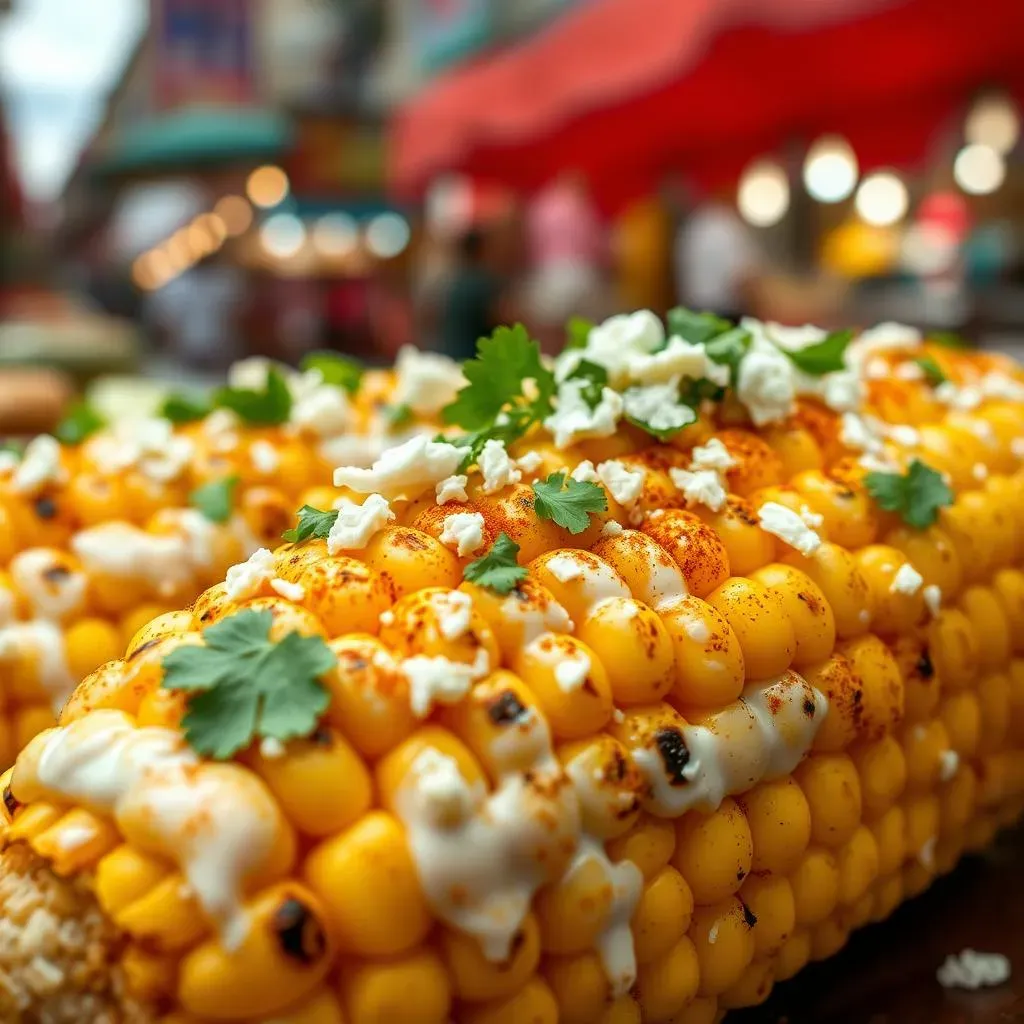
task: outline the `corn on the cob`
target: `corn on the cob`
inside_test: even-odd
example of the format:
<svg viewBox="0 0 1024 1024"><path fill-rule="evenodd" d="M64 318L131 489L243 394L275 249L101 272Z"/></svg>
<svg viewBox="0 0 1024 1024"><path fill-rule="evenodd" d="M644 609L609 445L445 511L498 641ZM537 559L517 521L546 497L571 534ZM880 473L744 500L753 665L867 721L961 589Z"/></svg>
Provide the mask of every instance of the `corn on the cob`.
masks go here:
<svg viewBox="0 0 1024 1024"><path fill-rule="evenodd" d="M1020 468L1024 383L1007 363L921 344L894 326L845 340L755 325L666 343L655 318L638 313L594 328L586 349L560 358L557 385L514 337L501 339L536 386L511 390L482 358L454 418L477 432L464 447L420 440L388 453L370 470L340 469L335 483L371 496L336 516L308 517L296 543L253 557L183 611L164 613L136 633L124 657L88 676L65 707L59 726L34 738L2 781L7 820L0 886L0 1010L30 1019L346 1024L705 1023L766 998L774 983L841 949L852 929L883 918L1019 814L1024 798L1024 473ZM685 426L682 396L698 377L700 418ZM656 444L620 414L671 437ZM503 412L484 428L487 391Z"/></svg>
<svg viewBox="0 0 1024 1024"><path fill-rule="evenodd" d="M224 409L177 427L165 418L123 423L94 434L78 445L60 445L49 436L34 440L20 462L12 456L0 468L0 768L9 767L16 752L40 729L48 727L75 684L95 668L117 656L137 629L156 615L191 602L205 588L223 577L227 568L265 544L276 544L301 503L322 503L330 466L340 460L371 459L395 437L384 402L395 398L409 414L398 435L405 436L418 419L427 423L462 380L455 364L436 356L418 356L411 351L402 355L395 376L375 371L365 375L355 398L314 370L288 378L293 397L281 423L260 426ZM248 361L232 369L231 384L258 392L266 385L266 361ZM214 510L191 507L189 497L213 488Z"/></svg>

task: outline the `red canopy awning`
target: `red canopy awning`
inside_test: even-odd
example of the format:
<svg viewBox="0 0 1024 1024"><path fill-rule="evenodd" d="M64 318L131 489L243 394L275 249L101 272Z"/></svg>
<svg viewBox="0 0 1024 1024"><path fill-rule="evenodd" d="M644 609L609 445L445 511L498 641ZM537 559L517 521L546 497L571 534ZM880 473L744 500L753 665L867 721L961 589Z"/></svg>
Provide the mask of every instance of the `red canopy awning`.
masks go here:
<svg viewBox="0 0 1024 1024"><path fill-rule="evenodd" d="M972 88L992 83L1024 95L1024 0L591 0L522 45L477 60L438 79L398 114L393 125L391 164L393 185L403 195L418 195L436 174L456 169L530 191L566 167L586 171L598 200L609 209L657 184L664 172L678 168L706 184L732 179L748 160L795 137L809 140L826 131L847 135L865 169L883 164L906 165L923 156L937 129L962 106Z"/></svg>

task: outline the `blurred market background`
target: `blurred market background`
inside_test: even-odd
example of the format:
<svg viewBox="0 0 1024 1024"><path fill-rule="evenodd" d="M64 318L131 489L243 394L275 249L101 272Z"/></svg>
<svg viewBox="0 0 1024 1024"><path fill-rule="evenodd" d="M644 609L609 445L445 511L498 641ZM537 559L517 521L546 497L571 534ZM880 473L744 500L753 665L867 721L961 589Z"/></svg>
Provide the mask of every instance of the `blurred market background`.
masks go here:
<svg viewBox="0 0 1024 1024"><path fill-rule="evenodd" d="M406 342L464 357L491 323L518 318L552 348L573 312L595 320L623 308L688 305L723 313L838 326L895 319L968 336L983 345L1012 349L1024 335L1024 149L1019 138L1024 86L1024 2L1015 0L166 0L0 0L0 434L48 428L81 388L107 412L147 408L165 382L214 380L233 361L251 354L296 361L308 350L328 348L384 363Z"/></svg>

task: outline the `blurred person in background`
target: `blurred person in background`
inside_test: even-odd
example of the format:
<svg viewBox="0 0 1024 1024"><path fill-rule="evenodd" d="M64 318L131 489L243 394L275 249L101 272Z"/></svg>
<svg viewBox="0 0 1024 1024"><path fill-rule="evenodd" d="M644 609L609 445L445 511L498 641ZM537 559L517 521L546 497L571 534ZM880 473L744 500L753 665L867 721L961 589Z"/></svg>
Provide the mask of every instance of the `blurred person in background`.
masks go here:
<svg viewBox="0 0 1024 1024"><path fill-rule="evenodd" d="M749 311L752 286L763 267L762 255L750 229L738 214L730 192L721 190L695 209L680 225L675 242L675 268L678 300L684 305L695 310L708 311L733 321Z"/></svg>
<svg viewBox="0 0 1024 1024"><path fill-rule="evenodd" d="M448 276L440 302L436 347L443 353L459 361L471 358L475 353L477 340L491 333L501 320L502 279L494 263L490 241L487 235L478 228L470 228L457 241L455 265Z"/></svg>

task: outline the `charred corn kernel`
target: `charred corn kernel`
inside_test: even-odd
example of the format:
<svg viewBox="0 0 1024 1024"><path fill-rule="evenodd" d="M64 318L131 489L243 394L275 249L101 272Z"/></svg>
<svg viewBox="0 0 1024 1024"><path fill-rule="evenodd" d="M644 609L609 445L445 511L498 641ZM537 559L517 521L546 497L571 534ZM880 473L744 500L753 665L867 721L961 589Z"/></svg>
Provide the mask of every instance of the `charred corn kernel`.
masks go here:
<svg viewBox="0 0 1024 1024"><path fill-rule="evenodd" d="M530 913L524 920L512 943L512 955L506 961L494 962L486 959L477 939L450 929L444 929L440 936L440 951L455 997L471 1002L484 1002L507 998L519 991L536 971L540 959L541 935L536 917Z"/></svg>
<svg viewBox="0 0 1024 1024"><path fill-rule="evenodd" d="M673 863L686 880L698 905L718 903L737 891L750 870L753 856L753 844L747 819L736 801L727 798L716 812L708 814L692 812L681 819L677 825L677 837Z"/></svg>
<svg viewBox="0 0 1024 1024"><path fill-rule="evenodd" d="M461 581L462 573L458 558L435 538L408 527L388 527L375 535L361 554L366 564L391 584L396 599L428 587L457 587Z"/></svg>
<svg viewBox="0 0 1024 1024"><path fill-rule="evenodd" d="M886 645L873 634L841 642L836 651L845 655L861 685L860 717L858 727L858 734L866 740L876 739L895 730L902 720L904 711L903 685L898 665Z"/></svg>
<svg viewBox="0 0 1024 1024"><path fill-rule="evenodd" d="M643 531L666 550L679 567L689 592L698 597L705 597L730 576L730 566L726 547L715 531L692 513L675 510L655 512L646 519L642 527Z"/></svg>
<svg viewBox="0 0 1024 1024"><path fill-rule="evenodd" d="M833 612L837 637L844 640L866 632L871 621L869 588L852 553L837 544L826 542L809 558L787 549L780 560L801 570L817 584Z"/></svg>
<svg viewBox="0 0 1024 1024"><path fill-rule="evenodd" d="M697 512L701 519L715 530L725 547L732 573L738 576L750 576L773 560L775 553L775 542L772 536L760 528L760 523L755 508L748 500L732 495L720 511L715 512L703 506L698 507Z"/></svg>
<svg viewBox="0 0 1024 1024"><path fill-rule="evenodd" d="M305 861L304 873L310 885L323 902L327 916L341 948L357 955L372 956L396 955L411 949L425 938L432 924L432 917L419 883L404 831L396 819L382 812L372 811L347 831L326 840L312 850Z"/></svg>
<svg viewBox="0 0 1024 1024"><path fill-rule="evenodd" d="M694 907L693 895L683 876L672 867L665 867L645 885L631 923L637 962L643 964L657 959L666 953L688 931Z"/></svg>
<svg viewBox="0 0 1024 1024"><path fill-rule="evenodd" d="M794 896L796 919L797 924L801 926L815 925L829 916L838 903L840 876L838 863L833 853L825 848L815 847L809 849L789 877Z"/></svg>
<svg viewBox="0 0 1024 1024"><path fill-rule="evenodd" d="M766 875L752 875L744 881L740 894L744 903L758 921L754 929L755 957L762 958L775 954L789 938L795 927L795 900L792 887L786 877Z"/></svg>
<svg viewBox="0 0 1024 1024"><path fill-rule="evenodd" d="M559 1008L554 995L548 985L538 977L534 977L515 995L507 1000L467 1007L463 1012L463 1019L468 1024L559 1024Z"/></svg>
<svg viewBox="0 0 1024 1024"><path fill-rule="evenodd" d="M82 808L75 808L33 838L32 845L35 851L48 860L58 875L69 875L92 866L99 857L113 849L118 843L119 837L117 831L112 824Z"/></svg>
<svg viewBox="0 0 1024 1024"><path fill-rule="evenodd" d="M293 881L268 888L247 906L251 924L237 950L229 954L218 941L207 941L186 955L182 961L178 985L178 999L185 1009L198 1015L230 1020L240 1020L276 1012L307 996L323 979L331 965L334 952L332 940L319 903L309 891Z"/></svg>
<svg viewBox="0 0 1024 1024"><path fill-rule="evenodd" d="M428 948L421 948L393 960L360 964L344 970L340 987L348 1024L443 1024L449 1017L452 998L451 988L444 964L436 952Z"/></svg>
<svg viewBox="0 0 1024 1024"><path fill-rule="evenodd" d="M645 704L654 703L667 694L675 681L675 656L672 639L665 625L653 610L631 598L603 600L577 627L577 636L596 656L606 671L616 705Z"/></svg>
<svg viewBox="0 0 1024 1024"><path fill-rule="evenodd" d="M310 738L290 741L282 754L274 750L271 757L259 749L253 759L253 767L268 785L291 822L306 835L318 837L338 832L352 824L370 808L372 796L372 781L364 763L352 746L335 730L322 725Z"/></svg>
<svg viewBox="0 0 1024 1024"><path fill-rule="evenodd" d="M659 957L640 966L637 973L636 996L644 1020L655 1021L668 1020L696 995L701 979L701 973L695 946L689 937L683 936L666 952Z"/></svg>
<svg viewBox="0 0 1024 1024"><path fill-rule="evenodd" d="M798 974L807 964L810 960L811 954L811 938L808 930L797 930L781 948L775 959L775 976L778 981L788 980Z"/></svg>
<svg viewBox="0 0 1024 1024"><path fill-rule="evenodd" d="M1009 723L1011 688L1009 678L1003 672L993 672L979 681L977 690L980 708L982 733L989 749L999 749L1006 739Z"/></svg>
<svg viewBox="0 0 1024 1024"><path fill-rule="evenodd" d="M322 631L331 636L352 632L376 632L379 626L379 617L391 604L391 593L386 580L381 574L356 559L338 556L307 566L296 581L305 591L304 605L320 622Z"/></svg>
<svg viewBox="0 0 1024 1024"><path fill-rule="evenodd" d="M907 788L909 792L925 792L933 790L940 778L943 768L943 754L951 748L949 737L941 721L934 720L926 724L913 725L904 730L901 740L906 762Z"/></svg>
<svg viewBox="0 0 1024 1024"><path fill-rule="evenodd" d="M907 781L907 766L903 749L895 737L887 735L875 741L859 744L852 748L850 754L856 766L861 782L862 802L864 817L870 819L882 814L901 796Z"/></svg>
<svg viewBox="0 0 1024 1024"><path fill-rule="evenodd" d="M928 646L930 659L944 690L957 690L969 685L976 676L978 661L978 640L970 621L964 613L957 609L943 609L929 627Z"/></svg>
<svg viewBox="0 0 1024 1024"><path fill-rule="evenodd" d="M932 662L926 638L920 635L910 635L897 638L888 645L899 669L903 683L904 705L903 721L908 724L918 723L932 717L940 701L940 682Z"/></svg>
<svg viewBox="0 0 1024 1024"><path fill-rule="evenodd" d="M753 958L754 952L753 930L757 921L739 898L731 897L720 904L696 908L688 934L696 951L699 970L699 983L698 994L706 996L717 995L735 984Z"/></svg>
<svg viewBox="0 0 1024 1024"><path fill-rule="evenodd" d="M796 771L795 778L806 796L811 812L811 841L831 847L841 846L851 837L860 820L862 805L860 782L855 766L848 756L817 754L808 758Z"/></svg>
<svg viewBox="0 0 1024 1024"><path fill-rule="evenodd" d="M862 824L853 834L848 842L836 852L836 857L839 870L839 888L838 895L840 904L849 906L854 904L861 899L877 876L879 869L879 851L872 832Z"/></svg>
<svg viewBox="0 0 1024 1024"><path fill-rule="evenodd" d="M720 612L729 624L737 638L743 654L748 679L766 679L779 675L787 669L792 662L796 644L793 628L782 601L778 594L749 579L732 577L707 596L708 602Z"/></svg>
<svg viewBox="0 0 1024 1024"><path fill-rule="evenodd" d="M117 628L106 620L98 618L83 618L68 627L64 639L66 660L68 669L76 679L82 678L101 665L118 657L122 648L122 637Z"/></svg>
<svg viewBox="0 0 1024 1024"><path fill-rule="evenodd" d="M878 876L885 876L898 870L906 854L906 830L904 809L900 804L895 804L869 824L878 850Z"/></svg>
<svg viewBox="0 0 1024 1024"><path fill-rule="evenodd" d="M768 960L754 961L747 969L736 984L718 996L719 1005L726 1010L757 1006L763 1003L771 993L774 984L775 974L774 965Z"/></svg>
<svg viewBox="0 0 1024 1024"><path fill-rule="evenodd" d="M578 789L583 826L589 834L605 839L623 835L634 825L640 812L641 802L646 786L645 780L633 762L627 749L618 741L608 735L600 735L597 739L583 740L560 745L555 752Z"/></svg>
<svg viewBox="0 0 1024 1024"><path fill-rule="evenodd" d="M792 664L798 669L819 663L830 656L835 644L835 621L832 610L820 588L806 574L795 568L781 563L772 563L752 574L752 579L778 596L793 628L795 647Z"/></svg>
<svg viewBox="0 0 1024 1024"><path fill-rule="evenodd" d="M824 753L839 753L855 741L861 729L863 685L846 655L836 651L826 661L803 670L802 675L814 688L825 695L830 708L815 738L814 750Z"/></svg>
<svg viewBox="0 0 1024 1024"><path fill-rule="evenodd" d="M644 815L629 831L619 838L611 840L605 845L609 856L614 862L628 860L639 868L645 880L650 880L671 861L676 843L676 830L673 822Z"/></svg>
<svg viewBox="0 0 1024 1024"><path fill-rule="evenodd" d="M671 637L675 653L675 680L668 698L679 707L719 707L737 698L744 685L745 670L742 650L738 638L721 612L700 598L687 596L662 612L662 619Z"/></svg>
<svg viewBox="0 0 1024 1024"><path fill-rule="evenodd" d="M743 813L751 834L753 853L750 869L756 873L786 874L798 864L809 842L811 831L811 811L804 793L791 777L762 783L736 799Z"/></svg>

